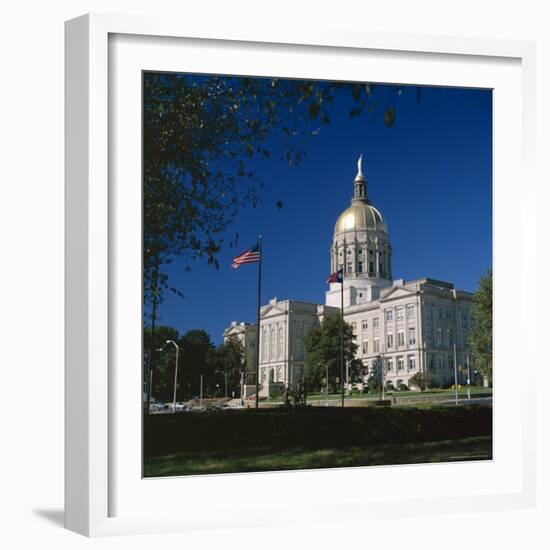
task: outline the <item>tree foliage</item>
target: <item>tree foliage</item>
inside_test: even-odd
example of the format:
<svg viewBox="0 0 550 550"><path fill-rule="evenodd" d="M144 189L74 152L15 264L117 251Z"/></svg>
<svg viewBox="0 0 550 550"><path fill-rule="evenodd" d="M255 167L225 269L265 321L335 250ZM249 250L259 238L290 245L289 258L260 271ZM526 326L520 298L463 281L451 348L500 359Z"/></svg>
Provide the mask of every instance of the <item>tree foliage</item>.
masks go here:
<svg viewBox="0 0 550 550"><path fill-rule="evenodd" d="M185 333L180 341L180 350L182 361L182 365L180 383L184 389L183 394L189 397L200 395L200 381L202 374L203 388L203 395L210 395L215 384L214 379L215 363L213 359L216 349L207 332L199 329L193 329Z"/></svg>
<svg viewBox="0 0 550 550"><path fill-rule="evenodd" d="M428 389L430 378L428 374L421 371L419 371L409 378L409 386L413 386L419 388L423 392Z"/></svg>
<svg viewBox="0 0 550 550"><path fill-rule="evenodd" d="M486 275L481 277L478 288L474 293L473 304L473 317L474 323L470 335L470 344L474 357L474 367L490 381L492 381L492 370L493 366L492 355L493 322L492 324L493 304L492 271L488 270Z"/></svg>
<svg viewBox="0 0 550 550"><path fill-rule="evenodd" d="M306 366L304 376L305 383L309 391L320 389L324 385L323 380L326 376L326 371L328 366L329 383L334 391L336 390L336 378L341 378L340 367L341 347L340 324L340 313L336 315L330 315L325 317L320 325L316 327L308 333L305 339L305 360ZM344 321L343 337L344 349L344 361L353 361L357 349L357 345L354 340L352 326Z"/></svg>
<svg viewBox="0 0 550 550"><path fill-rule="evenodd" d="M213 367L214 378L219 382L214 382L220 386L213 392L220 394L222 388L225 392L225 382L227 381L228 396L232 396L233 393L240 396L240 392L241 372L244 378L245 363L244 365L244 349L240 341L235 335L231 335L225 342L219 345L211 356L210 361Z"/></svg>
<svg viewBox="0 0 550 550"><path fill-rule="evenodd" d="M146 72L143 79L144 131L143 147L144 303L154 332L157 308L168 291L184 296L168 279L165 267L176 258L184 260L188 270L193 260L201 257L214 266L218 266L217 254L224 245L235 246L239 238L237 234L228 236L228 229L242 207L258 205L265 182L251 167L251 161L273 157L292 165L298 165L302 158L305 139L317 135L321 126L329 123L333 105L339 100L347 102L350 116L368 115L371 120L383 112L386 126L391 127L395 122L396 97L402 93L404 87L378 88L368 83L347 83L266 78L248 78L212 75L208 76ZM280 210L284 205L278 199L274 205Z"/></svg>
<svg viewBox="0 0 550 550"><path fill-rule="evenodd" d="M222 397L225 392L226 373L228 394L240 395L240 378L244 365L243 361L244 351L238 338L231 338L217 346L213 344L208 334L203 330L193 329L180 336L175 328L165 326L158 326L154 332L156 343L152 346L150 328L145 328L144 333L145 365L145 376L148 381L150 364L148 360L149 348L154 347L156 358L153 368L153 376L152 397L162 401L171 401L173 397L174 374L176 358L176 347L165 342L172 339L179 347L177 389L176 397L179 402L200 395L200 382L202 374L204 397Z"/></svg>
<svg viewBox="0 0 550 550"><path fill-rule="evenodd" d="M382 387L382 365L380 360L375 361L366 381L369 392L381 391Z"/></svg>

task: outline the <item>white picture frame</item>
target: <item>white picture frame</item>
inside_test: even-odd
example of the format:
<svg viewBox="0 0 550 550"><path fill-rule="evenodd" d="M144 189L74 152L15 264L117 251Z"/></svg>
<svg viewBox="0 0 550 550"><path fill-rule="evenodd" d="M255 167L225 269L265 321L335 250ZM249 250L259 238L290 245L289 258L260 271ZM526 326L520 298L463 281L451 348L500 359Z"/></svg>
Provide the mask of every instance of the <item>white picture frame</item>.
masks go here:
<svg viewBox="0 0 550 550"><path fill-rule="evenodd" d="M207 529L216 526L250 526L297 521L323 521L324 517L359 520L363 517L517 508L535 505L535 404L532 390L536 364L534 347L519 343L515 352L504 354L503 345L510 336L504 320L508 306L510 315L518 315L519 332L527 334L529 318L534 318L535 290L526 270L511 275L505 271L502 242L521 249L521 265L535 265L537 251L528 236L535 232L535 218L536 190L532 175L534 140L535 49L533 43L478 39L303 28L297 35L293 30L264 28L231 29L214 20L204 27L158 18L105 15L88 15L66 22L66 380L65 527L88 536ZM226 49L239 68L245 61L240 49L246 50L249 70L259 74L253 58L271 61L265 70L278 76L321 75L314 59L337 55L349 65L342 77L354 74L353 60L362 55L384 56L384 66L390 66L389 82L459 85L463 73L480 85L498 82L494 124L495 154L495 361L501 372L512 372L517 357L525 359L520 384L513 387L505 377L495 376L495 441L503 446L490 464L460 465L460 475L481 480L476 491L463 483L447 496L437 492L456 470L456 465L432 465L300 473L269 473L197 478L142 480L129 465L127 480L121 464L135 456L141 395L120 384L127 372L115 367L112 309L120 298L112 293L115 264L127 269L133 259L113 258L111 247L124 241L124 233L118 233L119 219L127 215L116 206L110 186L131 142L110 150L116 132L130 132L132 110L121 116L112 111L117 91L130 81L121 72L155 68L169 70L179 67L169 51L194 43L193 71L212 72L222 61L200 54L201 43L215 50ZM202 514L200 504L167 506L173 512L158 514L147 504L153 486L168 498L174 487L197 495L215 479L229 489L243 483L260 485L272 497L237 506L227 503ZM336 492L315 493L322 476L331 475L331 485L340 486L359 476L373 488L372 493L343 496ZM300 483L312 493L289 508L277 494L278 487L287 487ZM378 479L394 475L397 487L391 496L376 486L373 471ZM502 224L505 214L514 207L520 227L512 231ZM516 305L504 303L508 285L515 283ZM412 468L424 468L422 483L415 485L409 474ZM420 83L411 74L412 63L425 74ZM502 117L504 103L514 111L508 121ZM127 211L135 224L136 210L130 206ZM294 67L289 58L300 59ZM325 505L337 501L339 507Z"/></svg>

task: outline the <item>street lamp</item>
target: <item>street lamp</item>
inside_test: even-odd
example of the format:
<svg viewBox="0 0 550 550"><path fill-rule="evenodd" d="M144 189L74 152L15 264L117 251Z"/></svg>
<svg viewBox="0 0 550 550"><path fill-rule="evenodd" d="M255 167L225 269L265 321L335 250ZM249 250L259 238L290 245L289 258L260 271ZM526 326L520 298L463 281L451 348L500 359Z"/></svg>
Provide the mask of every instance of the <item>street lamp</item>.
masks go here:
<svg viewBox="0 0 550 550"><path fill-rule="evenodd" d="M245 371L241 370L240 377L240 395L241 405L244 406L244 399L243 395L244 383L244 372Z"/></svg>
<svg viewBox="0 0 550 550"><path fill-rule="evenodd" d="M471 382L470 371L469 354L466 355L467 369L467 373L468 371L467 378L467 395L468 399L471 399Z"/></svg>
<svg viewBox="0 0 550 550"><path fill-rule="evenodd" d="M174 380L173 403L173 413L177 412L176 411L176 399L177 381L178 367L179 347L177 343L173 340L166 340L166 344L172 344L175 346L176 350L175 372L174 376Z"/></svg>
<svg viewBox="0 0 550 550"><path fill-rule="evenodd" d="M224 372L225 393L225 400L229 399L228 398L228 390L227 373L227 369L225 369Z"/></svg>
<svg viewBox="0 0 550 550"><path fill-rule="evenodd" d="M380 353L377 357L377 363L379 367L380 371L381 387L381 400L384 401L385 397L385 387L384 366L384 362L383 357Z"/></svg>
<svg viewBox="0 0 550 550"><path fill-rule="evenodd" d="M328 387L329 382L328 367L328 361L325 365L325 389L326 405L328 408L329 404L329 385ZM322 369L322 364L318 362L318 367Z"/></svg>

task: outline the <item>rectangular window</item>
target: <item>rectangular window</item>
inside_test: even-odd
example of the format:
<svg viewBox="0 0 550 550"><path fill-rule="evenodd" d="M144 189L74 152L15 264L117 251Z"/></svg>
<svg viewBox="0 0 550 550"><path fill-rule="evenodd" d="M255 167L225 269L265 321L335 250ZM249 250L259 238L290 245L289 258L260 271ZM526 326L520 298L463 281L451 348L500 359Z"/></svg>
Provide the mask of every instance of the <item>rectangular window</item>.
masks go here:
<svg viewBox="0 0 550 550"><path fill-rule="evenodd" d="M374 339L373 352L375 353L379 353L380 349L380 346L379 339L377 338Z"/></svg>
<svg viewBox="0 0 550 550"><path fill-rule="evenodd" d="M449 370L454 370L454 364L453 359L450 355L448 358L448 366Z"/></svg>
<svg viewBox="0 0 550 550"><path fill-rule="evenodd" d="M364 355L368 354L368 341L364 340L362 343L362 351Z"/></svg>
<svg viewBox="0 0 550 550"><path fill-rule="evenodd" d="M386 370L389 371L393 371L393 360L392 358L388 358L387 360L386 358Z"/></svg>
<svg viewBox="0 0 550 550"><path fill-rule="evenodd" d="M352 328L353 332L356 332L357 328L357 324L356 321L353 321L350 323Z"/></svg>
<svg viewBox="0 0 550 550"><path fill-rule="evenodd" d="M368 328L368 322L367 320L363 320L362 323L362 329L365 330Z"/></svg>
<svg viewBox="0 0 550 550"><path fill-rule="evenodd" d="M437 338L436 342L437 346L442 346L443 343L442 330L443 329L439 328L437 330Z"/></svg>
<svg viewBox="0 0 550 550"><path fill-rule="evenodd" d="M352 264L353 263L349 262L347 264L347 273L352 273L353 269L352 271Z"/></svg>
<svg viewBox="0 0 550 550"><path fill-rule="evenodd" d="M358 272L361 273L363 272L363 263L364 262L360 261L358 263Z"/></svg>
<svg viewBox="0 0 550 550"><path fill-rule="evenodd" d="M374 262L369 262L369 275L374 275L375 272L374 267Z"/></svg>
<svg viewBox="0 0 550 550"><path fill-rule="evenodd" d="M267 362L268 360L268 343L269 345L268 338L268 332L267 328L264 328L262 332L262 361Z"/></svg>
<svg viewBox="0 0 550 550"><path fill-rule="evenodd" d="M373 319L373 328L378 328L379 326L379 319L380 318L376 317L374 318Z"/></svg>
<svg viewBox="0 0 550 550"><path fill-rule="evenodd" d="M415 306L414 304L411 304L407 305L407 318L409 319L414 318L415 314Z"/></svg>
<svg viewBox="0 0 550 550"><path fill-rule="evenodd" d="M403 347L405 344L405 338L404 333L403 331L399 331L398 334L398 347Z"/></svg>
<svg viewBox="0 0 550 550"><path fill-rule="evenodd" d="M404 370L404 367L405 365L403 356L399 356L397 359L397 367L398 371L400 371Z"/></svg>
<svg viewBox="0 0 550 550"><path fill-rule="evenodd" d="M397 320L402 320L404 317L404 308L401 306L400 306L396 308L397 316Z"/></svg>
<svg viewBox="0 0 550 550"><path fill-rule="evenodd" d="M414 355L410 355L408 358L408 366L409 370L414 370L416 367L416 363L415 359L416 359Z"/></svg>
<svg viewBox="0 0 550 550"><path fill-rule="evenodd" d="M416 331L415 327L409 327L408 330L408 338L409 346L417 345L416 344Z"/></svg>
<svg viewBox="0 0 550 550"><path fill-rule="evenodd" d="M393 333L389 333L388 335L387 333L386 341L387 349L392 349L394 344Z"/></svg>
<svg viewBox="0 0 550 550"><path fill-rule="evenodd" d="M393 319L393 310L391 309L386 309L385 312L385 317L386 321L392 321Z"/></svg>
<svg viewBox="0 0 550 550"><path fill-rule="evenodd" d="M446 310L446 318L449 320L451 320L452 316L452 314L451 310Z"/></svg>

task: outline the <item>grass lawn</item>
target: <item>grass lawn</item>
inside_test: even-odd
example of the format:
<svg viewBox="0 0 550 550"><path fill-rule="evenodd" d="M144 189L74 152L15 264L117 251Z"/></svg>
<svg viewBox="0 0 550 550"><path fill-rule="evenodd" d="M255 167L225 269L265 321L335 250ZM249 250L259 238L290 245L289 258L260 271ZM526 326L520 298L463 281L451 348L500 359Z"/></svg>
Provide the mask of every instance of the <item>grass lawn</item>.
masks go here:
<svg viewBox="0 0 550 550"><path fill-rule="evenodd" d="M454 397L455 393L454 389L431 389L424 392L415 390L407 391L400 391L386 392L386 396L390 395L394 397L438 396L449 396ZM380 396L379 391L367 394L359 393L354 393L349 397L352 399L378 399ZM472 397L478 394L492 394L492 388L486 388L478 386L473 386L469 389ZM317 401L327 399L322 393L313 393L307 395L307 401ZM341 393L333 393L329 394L329 401L341 399ZM459 396L467 396L467 387L461 387L458 391ZM282 402L282 397L268 399L267 402Z"/></svg>
<svg viewBox="0 0 550 550"><path fill-rule="evenodd" d="M184 452L146 459L144 469L144 477L151 477L246 472L339 467L408 464L472 460L484 460L492 458L492 436L480 436L460 439L421 443L393 444L364 446L360 447L354 446L338 448L311 449L297 446L284 449L268 447L222 451Z"/></svg>

